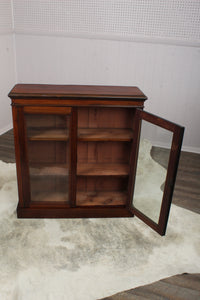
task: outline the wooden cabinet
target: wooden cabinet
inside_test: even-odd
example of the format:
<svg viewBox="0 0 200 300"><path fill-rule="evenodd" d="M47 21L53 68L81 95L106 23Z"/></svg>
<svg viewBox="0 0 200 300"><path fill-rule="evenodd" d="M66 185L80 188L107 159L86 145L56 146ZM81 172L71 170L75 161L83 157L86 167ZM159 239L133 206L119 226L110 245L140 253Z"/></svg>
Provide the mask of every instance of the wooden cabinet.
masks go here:
<svg viewBox="0 0 200 300"><path fill-rule="evenodd" d="M175 180L184 129L180 126L143 111L144 101L148 98L136 87L86 86L65 85L67 86L50 85L18 84L11 91L9 95L12 100L13 119L18 183L19 199L17 214L19 218L63 218L86 217L131 217L136 215L160 234L165 233ZM147 212L138 201L134 204L134 195L137 173L137 163L140 146L141 125L143 121L163 129L171 133L172 137L168 163L168 170L162 195L158 210L157 220ZM144 186L140 190L149 185L144 182Z"/></svg>

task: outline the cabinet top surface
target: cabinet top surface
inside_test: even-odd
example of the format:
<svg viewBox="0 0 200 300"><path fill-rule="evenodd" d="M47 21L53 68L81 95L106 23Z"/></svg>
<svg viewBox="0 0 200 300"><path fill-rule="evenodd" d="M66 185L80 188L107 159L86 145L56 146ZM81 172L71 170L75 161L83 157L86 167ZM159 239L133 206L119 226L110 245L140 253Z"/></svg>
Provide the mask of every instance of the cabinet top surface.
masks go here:
<svg viewBox="0 0 200 300"><path fill-rule="evenodd" d="M85 85L58 85L36 84L16 84L10 92L8 96L11 98L41 98L39 99L56 98L62 99L71 98L108 98L110 99L115 98L123 100L123 99L127 99L135 101L135 100L139 100L143 101L147 99L147 98L138 87L122 86L117 86Z"/></svg>

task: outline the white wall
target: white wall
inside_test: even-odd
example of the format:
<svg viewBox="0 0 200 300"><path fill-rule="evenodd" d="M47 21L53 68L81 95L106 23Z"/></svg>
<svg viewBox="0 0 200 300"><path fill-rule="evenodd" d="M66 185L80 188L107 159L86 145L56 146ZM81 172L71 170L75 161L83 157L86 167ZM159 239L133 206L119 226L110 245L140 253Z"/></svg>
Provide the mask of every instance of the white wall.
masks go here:
<svg viewBox="0 0 200 300"><path fill-rule="evenodd" d="M15 73L15 66L13 46L13 37L12 33L7 35L0 35L0 134L1 134L12 128L12 118L11 111L10 100L7 96L9 92L13 86L16 82Z"/></svg>
<svg viewBox="0 0 200 300"><path fill-rule="evenodd" d="M184 142L184 150L200 152L199 118L200 112L199 98L200 86L200 28L199 24L200 2L195 0L171 0L167 1L157 0L118 0L77 0L71 1L59 0L0 0L0 28L5 32L0 37L1 46L0 61L1 66L0 71L0 132L8 128L11 121L10 109L7 94L17 78L17 82L31 83L74 84L138 85L149 98L146 104L146 110L181 124L186 127ZM13 49L16 55L17 67L15 76L15 58ZM14 32L15 39L13 44L12 32Z"/></svg>
<svg viewBox="0 0 200 300"><path fill-rule="evenodd" d="M15 83L16 81L15 55L14 52L13 28L12 19L12 8L11 1L5 0L1 0L0 5L0 134L6 131L12 127L11 113L10 100L7 96L8 93Z"/></svg>
<svg viewBox="0 0 200 300"><path fill-rule="evenodd" d="M149 43L87 39L47 36L38 36L17 34L16 39L17 67L18 82L31 83L74 84L94 84L117 85L137 85L149 98L145 104L145 109L186 127L184 142L184 149L190 151L200 152L200 137L199 133L200 123L199 119L200 111L199 99L200 83L200 49L196 47L192 47Z"/></svg>

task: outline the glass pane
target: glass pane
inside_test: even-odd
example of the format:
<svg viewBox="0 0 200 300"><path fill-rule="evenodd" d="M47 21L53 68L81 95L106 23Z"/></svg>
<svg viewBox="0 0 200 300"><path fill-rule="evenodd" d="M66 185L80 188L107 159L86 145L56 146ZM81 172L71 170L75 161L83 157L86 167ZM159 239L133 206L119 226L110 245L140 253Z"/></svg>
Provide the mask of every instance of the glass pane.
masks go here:
<svg viewBox="0 0 200 300"><path fill-rule="evenodd" d="M164 188L166 177L171 145L173 133L172 132L155 125L154 125L149 122L142 120L141 135L140 143L139 147L138 160L134 193L133 202L133 206L156 223L158 223L162 201Z"/></svg>
<svg viewBox="0 0 200 300"><path fill-rule="evenodd" d="M70 117L65 115L26 114L25 116L26 124L29 167L31 194L31 201L48 202L61 202L68 203L69 199L68 200L69 180L68 181L69 173L69 127Z"/></svg>

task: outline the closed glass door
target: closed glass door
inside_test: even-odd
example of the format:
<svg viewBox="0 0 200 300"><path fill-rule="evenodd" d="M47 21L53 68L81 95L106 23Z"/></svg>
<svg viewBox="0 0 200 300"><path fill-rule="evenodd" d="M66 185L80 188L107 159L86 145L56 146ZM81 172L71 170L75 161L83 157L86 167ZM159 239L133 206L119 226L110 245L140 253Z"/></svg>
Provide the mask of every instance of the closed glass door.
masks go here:
<svg viewBox="0 0 200 300"><path fill-rule="evenodd" d="M29 205L37 205L41 206L46 205L52 205L53 206L58 205L63 205L65 206L70 204L70 177L69 175L71 171L70 156L70 139L71 117L71 108L49 107L24 107L25 123L25 128L27 140L26 142L27 148L27 157L29 169L30 201Z"/></svg>

